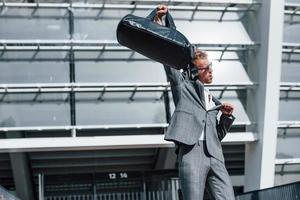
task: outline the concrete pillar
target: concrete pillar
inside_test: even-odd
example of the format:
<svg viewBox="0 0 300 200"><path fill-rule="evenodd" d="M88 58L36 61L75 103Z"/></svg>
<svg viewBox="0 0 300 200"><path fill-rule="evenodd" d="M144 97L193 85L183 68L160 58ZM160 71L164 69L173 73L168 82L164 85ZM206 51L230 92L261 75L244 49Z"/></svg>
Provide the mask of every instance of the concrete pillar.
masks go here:
<svg viewBox="0 0 300 200"><path fill-rule="evenodd" d="M16 190L16 196L23 200L34 200L34 193L33 182L31 172L31 170L29 166L30 165L28 159L27 153L23 152L12 152L14 153L10 153L10 158L11 164ZM17 132L14 132L7 134L7 137L11 137L16 138L22 137L22 133Z"/></svg>
<svg viewBox="0 0 300 200"><path fill-rule="evenodd" d="M258 141L253 143L246 144L245 163L245 183L244 192L271 187L274 185L275 167L275 162L277 135L277 126L279 107L280 84L281 68L281 52L283 32L284 6L284 0L262 0L260 8L255 12L249 14L248 20L248 31L253 40L260 44L257 50L250 52L248 58L248 73L253 82L258 82L257 88L249 90L247 96L247 109L251 120L257 123L254 129L258 134Z"/></svg>

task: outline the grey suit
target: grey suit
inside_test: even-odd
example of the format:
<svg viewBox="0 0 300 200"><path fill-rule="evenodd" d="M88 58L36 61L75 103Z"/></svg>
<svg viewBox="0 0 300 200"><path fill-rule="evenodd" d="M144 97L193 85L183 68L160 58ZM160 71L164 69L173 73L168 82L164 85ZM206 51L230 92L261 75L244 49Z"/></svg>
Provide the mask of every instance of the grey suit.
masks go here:
<svg viewBox="0 0 300 200"><path fill-rule="evenodd" d="M179 71L170 67L164 66L169 82L170 80L172 93L175 105L175 110L171 119L169 127L165 135L165 139L179 144L179 152L178 156L179 166L179 173L184 200L199 200L203 198L205 183L207 185L215 199L234 199L233 188L227 171L224 164L224 159L221 145L221 141L225 136L227 132L230 128L234 120L233 116L229 117L221 114L220 120L217 120L217 115L221 106L221 102L214 97L212 99L216 106L210 110L206 110L204 96L204 86L199 80L195 81L190 80L183 74ZM198 141L203 129L205 133L205 141Z"/></svg>

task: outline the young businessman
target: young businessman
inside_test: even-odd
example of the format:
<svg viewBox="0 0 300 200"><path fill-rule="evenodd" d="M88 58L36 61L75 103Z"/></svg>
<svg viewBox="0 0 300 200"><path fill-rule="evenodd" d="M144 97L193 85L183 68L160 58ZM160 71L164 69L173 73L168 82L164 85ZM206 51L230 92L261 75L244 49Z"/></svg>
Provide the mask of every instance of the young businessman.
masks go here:
<svg viewBox="0 0 300 200"><path fill-rule="evenodd" d="M192 61L195 66L198 70L198 79L195 81L190 79L179 71L169 66L164 66L169 81L170 81L173 98L176 107L164 139L174 141L179 147L178 157L179 165L179 172L180 184L184 200L199 200L203 199L204 191L205 187L207 186L211 195L217 200L231 200L235 199L232 184L228 173L225 167L223 154L221 145L221 141L225 136L234 121L232 114L234 109L232 105L227 103L222 103L211 94L204 84L211 84L213 79L213 71L211 62L209 61L206 53L200 50L196 50L194 57ZM157 13L155 19L156 23L162 24L162 17L167 13L168 9L164 4L157 7ZM222 113L220 120L216 119L219 111Z"/></svg>

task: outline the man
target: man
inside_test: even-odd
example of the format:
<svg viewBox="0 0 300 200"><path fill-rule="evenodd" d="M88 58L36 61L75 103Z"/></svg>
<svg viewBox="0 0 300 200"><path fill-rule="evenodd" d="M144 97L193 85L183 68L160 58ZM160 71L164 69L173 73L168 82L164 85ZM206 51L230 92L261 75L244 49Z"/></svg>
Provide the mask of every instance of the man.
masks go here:
<svg viewBox="0 0 300 200"><path fill-rule="evenodd" d="M170 81L172 93L176 109L171 119L169 127L165 135L166 140L174 141L179 147L178 157L179 167L179 175L182 194L184 200L199 200L203 199L205 186L207 186L211 195L217 200L231 200L235 199L232 184L228 173L225 167L223 154L221 145L221 141L225 136L234 121L233 112L233 106L227 103L222 103L211 94L204 84L211 84L213 79L212 71L213 73L212 65L209 61L206 53L200 50L196 50L194 57L192 61L195 66L198 70L198 79L195 81L189 79L186 75L175 69L167 66L164 66L169 81ZM166 5L158 5L155 20L157 23L162 24L162 17L167 13L168 9ZM222 113L220 120L217 119L217 115L220 110Z"/></svg>

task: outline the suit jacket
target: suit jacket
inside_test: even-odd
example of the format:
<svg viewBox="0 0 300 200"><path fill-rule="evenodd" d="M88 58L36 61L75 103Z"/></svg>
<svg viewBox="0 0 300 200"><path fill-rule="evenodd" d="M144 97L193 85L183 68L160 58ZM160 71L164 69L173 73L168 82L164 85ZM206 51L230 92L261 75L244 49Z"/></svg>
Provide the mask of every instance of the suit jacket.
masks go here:
<svg viewBox="0 0 300 200"><path fill-rule="evenodd" d="M221 102L213 96L212 99L216 105L215 107L209 110L206 110L204 96L204 85L198 80L194 81L189 79L186 75L182 74L179 70L166 66L164 66L168 79L171 85L171 89L175 106L175 110L170 121L170 124L165 135L165 140L172 141L189 145L193 145L197 143L202 132L205 128L205 137L207 149L209 154L219 160L224 162L224 160L221 145L221 140L223 139L230 128L235 118L232 116L221 115L220 120L217 119L217 115L221 106Z"/></svg>

